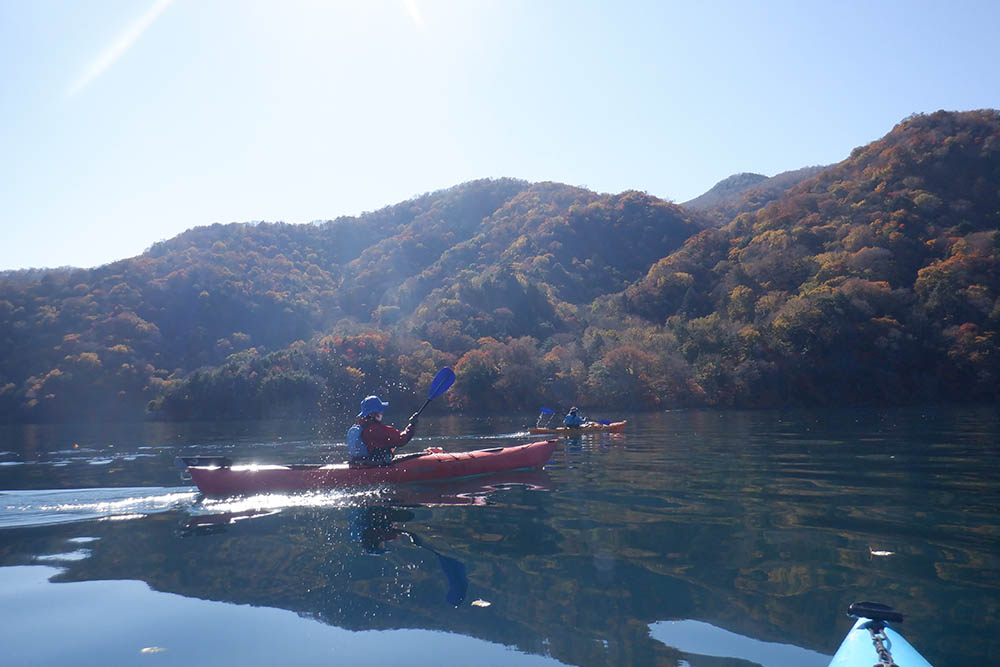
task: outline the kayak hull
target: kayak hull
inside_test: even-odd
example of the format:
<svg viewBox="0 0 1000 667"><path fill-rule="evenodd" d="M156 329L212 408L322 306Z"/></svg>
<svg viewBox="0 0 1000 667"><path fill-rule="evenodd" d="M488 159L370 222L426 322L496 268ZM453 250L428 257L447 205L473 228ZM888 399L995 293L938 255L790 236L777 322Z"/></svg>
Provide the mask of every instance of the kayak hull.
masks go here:
<svg viewBox="0 0 1000 667"><path fill-rule="evenodd" d="M878 662L879 658L868 629L871 620L864 618L859 618L845 638L830 662L828 667L870 667ZM884 631L889 640L887 645L894 661L899 665L907 667L931 667L930 663L909 643L886 622Z"/></svg>
<svg viewBox="0 0 1000 667"><path fill-rule="evenodd" d="M529 429L529 433L533 435L550 435L569 436L588 433L613 432L623 432L628 421L620 421L607 424L597 424L584 426L576 428L563 427L547 428L534 427Z"/></svg>
<svg viewBox="0 0 1000 667"><path fill-rule="evenodd" d="M541 467L550 459L556 445L556 439L522 445L453 453L435 452L406 458L387 466L352 466L346 463L325 465L241 465L235 466L199 465L189 466L185 468L202 493L215 496L360 486L369 486L435 480L486 474L523 468Z"/></svg>

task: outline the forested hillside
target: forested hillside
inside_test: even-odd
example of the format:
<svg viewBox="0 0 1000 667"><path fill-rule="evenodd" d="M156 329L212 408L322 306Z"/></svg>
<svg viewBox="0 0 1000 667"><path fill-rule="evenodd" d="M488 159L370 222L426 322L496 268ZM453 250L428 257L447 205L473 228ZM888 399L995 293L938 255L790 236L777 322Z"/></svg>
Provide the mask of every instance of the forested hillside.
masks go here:
<svg viewBox="0 0 1000 667"><path fill-rule="evenodd" d="M735 174L719 182L708 191L696 198L680 204L685 208L703 212L725 225L742 212L753 212L781 196L792 187L828 168L823 166L812 166L781 173L771 177L750 173Z"/></svg>
<svg viewBox="0 0 1000 667"><path fill-rule="evenodd" d="M248 416L328 409L376 387L415 385L442 363L453 363L485 337L535 336L538 342L554 332L579 330L577 310L603 291L619 290L645 273L652 261L674 249L707 224L675 206L636 192L608 196L562 185L502 179L472 182L366 214L313 225L233 224L197 228L154 246L143 255L99 268L8 272L0 282L0 406L4 419L140 418L150 408L163 416Z"/></svg>
<svg viewBox="0 0 1000 667"><path fill-rule="evenodd" d="M759 406L996 399L1000 300L1000 118L996 110L911 116L881 140L854 150L846 160L790 186L753 190L695 212L639 192L601 194L564 185L503 179L471 182L362 215L308 225L273 223L215 225L197 228L154 246L140 256L95 268L0 273L0 419L41 421L87 418L213 418L304 415L353 409L360 396L376 391L395 398L422 393L440 365L453 364L459 379L447 396L453 408L484 411L578 404L602 411L696 405Z"/></svg>
<svg viewBox="0 0 1000 667"><path fill-rule="evenodd" d="M997 333L1000 317L1000 119L995 110L911 117L882 140L855 150L848 159L810 179L754 213L743 213L722 230L701 233L677 252L658 261L643 279L630 286L614 305L654 323L664 323L694 381L717 402L739 405L775 405L796 399L811 403L870 403L936 400L996 400L998 383Z"/></svg>

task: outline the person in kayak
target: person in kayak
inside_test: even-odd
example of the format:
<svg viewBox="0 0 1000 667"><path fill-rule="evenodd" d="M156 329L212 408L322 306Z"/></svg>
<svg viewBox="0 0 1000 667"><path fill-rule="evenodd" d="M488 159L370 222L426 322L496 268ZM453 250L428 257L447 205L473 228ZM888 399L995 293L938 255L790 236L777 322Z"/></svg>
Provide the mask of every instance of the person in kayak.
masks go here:
<svg viewBox="0 0 1000 667"><path fill-rule="evenodd" d="M392 462L394 450L407 444L413 437L418 416L415 412L403 432L382 423L383 413L390 403L382 401L378 396L372 395L365 398L361 404L361 410L354 425L348 430L347 441L351 463L371 465L386 465Z"/></svg>
<svg viewBox="0 0 1000 667"><path fill-rule="evenodd" d="M564 418L564 425L569 428L579 428L585 425L587 422L586 418L579 415L577 407L572 407L569 412Z"/></svg>

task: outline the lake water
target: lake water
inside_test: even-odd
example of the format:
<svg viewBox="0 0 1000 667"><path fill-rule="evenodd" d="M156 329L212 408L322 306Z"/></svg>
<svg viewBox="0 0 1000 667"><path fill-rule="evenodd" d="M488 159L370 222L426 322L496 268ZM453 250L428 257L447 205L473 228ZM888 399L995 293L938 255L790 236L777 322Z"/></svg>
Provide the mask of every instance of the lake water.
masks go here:
<svg viewBox="0 0 1000 667"><path fill-rule="evenodd" d="M271 423L0 426L0 640L6 665L367 664L568 665L825 666L852 622L844 612L851 601L875 599L904 612L903 634L936 666L973 667L1000 659L1000 474L998 410L992 407L819 411L688 411L628 415L628 431L562 441L546 469L399 488L205 500L171 467L174 455L217 454L264 463L342 459L344 424ZM435 416L431 407L423 417L418 444L452 451L526 442L532 416L485 418Z"/></svg>

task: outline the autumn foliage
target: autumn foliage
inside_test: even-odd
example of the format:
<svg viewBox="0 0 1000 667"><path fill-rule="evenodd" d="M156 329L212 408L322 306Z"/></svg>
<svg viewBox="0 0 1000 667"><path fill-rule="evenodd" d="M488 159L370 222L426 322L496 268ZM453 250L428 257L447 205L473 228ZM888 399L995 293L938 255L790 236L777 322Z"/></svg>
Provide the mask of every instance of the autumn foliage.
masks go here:
<svg viewBox="0 0 1000 667"><path fill-rule="evenodd" d="M755 407L808 404L878 404L929 401L996 401L1000 367L1000 115L994 110L912 116L882 138L784 191L704 211L691 211L640 192L601 194L564 185L507 179L475 181L363 215L308 225L273 223L214 225L190 230L133 258L94 269L30 270L0 274L0 419L40 421L89 418L201 418L309 415L349 409L366 393L418 396L441 365L452 364L459 378L447 397L453 410L535 410L539 405L639 410L698 405Z"/></svg>

